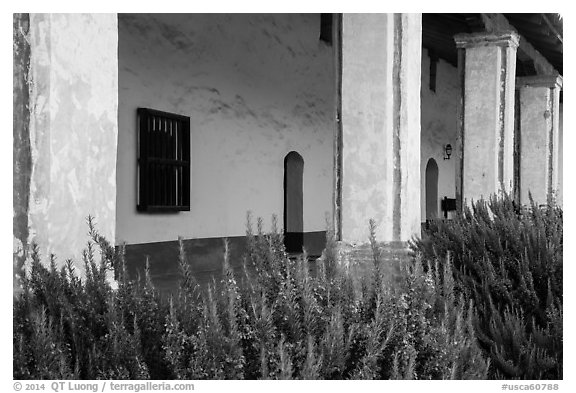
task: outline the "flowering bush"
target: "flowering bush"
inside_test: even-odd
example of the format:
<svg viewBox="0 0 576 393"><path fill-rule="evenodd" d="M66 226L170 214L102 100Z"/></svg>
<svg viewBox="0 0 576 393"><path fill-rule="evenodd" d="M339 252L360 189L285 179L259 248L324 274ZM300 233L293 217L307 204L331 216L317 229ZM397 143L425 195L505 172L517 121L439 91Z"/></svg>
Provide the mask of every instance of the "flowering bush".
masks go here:
<svg viewBox="0 0 576 393"><path fill-rule="evenodd" d="M562 379L562 347L563 284L562 280L563 242L563 210L552 202L543 208L531 202L530 206L518 207L508 195L500 197L493 196L487 201L482 200L464 208L463 213L453 220L432 222L422 239L413 241L412 248L423 256L424 261L443 261L449 253L455 273L455 292L474 302L476 311L473 322L479 342L491 361L490 378Z"/></svg>
<svg viewBox="0 0 576 393"><path fill-rule="evenodd" d="M131 379L480 379L488 376L489 363L477 342L475 324L480 319L468 293L456 290L450 257L433 263L411 258L398 262L398 275L383 275L385 263L374 235L375 226L371 222L372 267L361 271L353 264L343 267L336 258L336 243L329 233L325 252L320 260L309 262L306 255L290 260L284 250L282 234L274 228L266 234L259 219L255 233L249 219L247 232L248 246L243 270L232 271L228 252L223 253L223 278L202 287L195 281L181 241L180 256L181 284L172 297L166 300L155 289L147 272L144 280L131 280L126 274L122 248L116 251L98 234L90 220L90 241L84 254L85 278L78 278L70 261L59 271L53 260L49 268L42 266L38 253L34 253L32 266L23 283L23 291L14 302L14 379L97 379L102 378ZM106 279L106 270L113 267L118 281L118 288L113 291ZM96 261L95 247L100 249L101 259Z"/></svg>

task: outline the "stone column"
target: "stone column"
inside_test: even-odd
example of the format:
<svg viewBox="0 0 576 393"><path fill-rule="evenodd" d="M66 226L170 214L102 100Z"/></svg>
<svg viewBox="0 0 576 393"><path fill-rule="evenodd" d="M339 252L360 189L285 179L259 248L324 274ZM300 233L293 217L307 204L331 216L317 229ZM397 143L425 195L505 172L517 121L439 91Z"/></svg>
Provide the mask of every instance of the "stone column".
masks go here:
<svg viewBox="0 0 576 393"><path fill-rule="evenodd" d="M336 145L336 225L343 245L354 247L368 244L369 219L374 219L377 225L377 239L388 244L404 245L412 236L420 234L420 84L421 62L421 14L344 14L342 18L341 35L341 115L340 130Z"/></svg>
<svg viewBox="0 0 576 393"><path fill-rule="evenodd" d="M551 76L538 76L517 78L517 88L519 92L519 137L520 203L529 204L529 192L537 204L547 203L549 197L558 190L559 172L559 99L562 86L562 78L557 75Z"/></svg>
<svg viewBox="0 0 576 393"><path fill-rule="evenodd" d="M454 37L459 53L459 69L462 91L461 99L460 124L455 151L455 155L460 164L457 164L456 185L456 198L459 204L486 197L501 190L511 193L513 185L515 64L519 37L514 31L500 33L485 33L459 34Z"/></svg>
<svg viewBox="0 0 576 393"><path fill-rule="evenodd" d="M118 45L117 14L30 14L30 122L29 126L31 157L30 201L28 214L30 242L36 242L44 259L54 252L60 265L68 258L72 258L82 272L82 249L86 246L88 229L85 218L89 215L95 216L99 232L114 243L116 207L116 163L118 128Z"/></svg>

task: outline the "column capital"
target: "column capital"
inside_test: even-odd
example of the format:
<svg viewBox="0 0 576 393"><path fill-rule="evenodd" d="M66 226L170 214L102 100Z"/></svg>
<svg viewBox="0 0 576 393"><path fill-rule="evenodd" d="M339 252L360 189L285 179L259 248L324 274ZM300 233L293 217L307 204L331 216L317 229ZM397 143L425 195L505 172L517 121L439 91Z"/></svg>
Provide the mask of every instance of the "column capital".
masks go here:
<svg viewBox="0 0 576 393"><path fill-rule="evenodd" d="M563 85L563 79L561 75L558 74L554 75L541 75L521 77L516 78L516 88L519 89L525 87L542 87L555 88L557 87L561 89Z"/></svg>
<svg viewBox="0 0 576 393"><path fill-rule="evenodd" d="M472 33L461 33L454 36L455 43L457 48L469 48L491 46L497 46L517 48L519 44L519 35L513 31L493 32Z"/></svg>

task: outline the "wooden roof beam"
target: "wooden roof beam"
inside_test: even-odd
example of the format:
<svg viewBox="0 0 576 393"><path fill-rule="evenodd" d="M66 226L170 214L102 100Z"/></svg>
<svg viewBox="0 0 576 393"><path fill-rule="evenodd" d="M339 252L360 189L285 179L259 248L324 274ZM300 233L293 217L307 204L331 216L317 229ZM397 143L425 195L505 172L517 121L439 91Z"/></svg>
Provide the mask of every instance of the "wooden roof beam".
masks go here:
<svg viewBox="0 0 576 393"><path fill-rule="evenodd" d="M538 75L549 75L560 74L549 61L537 50L521 35L519 33L520 37L518 50L521 51L534 61L534 66ZM483 13L481 15L487 32L499 32L508 30L512 30L518 33L517 31L502 14L490 13Z"/></svg>
<svg viewBox="0 0 576 393"><path fill-rule="evenodd" d="M546 14L541 14L542 18L547 25L550 30L559 41L563 44L563 38L562 36L555 27Z"/></svg>

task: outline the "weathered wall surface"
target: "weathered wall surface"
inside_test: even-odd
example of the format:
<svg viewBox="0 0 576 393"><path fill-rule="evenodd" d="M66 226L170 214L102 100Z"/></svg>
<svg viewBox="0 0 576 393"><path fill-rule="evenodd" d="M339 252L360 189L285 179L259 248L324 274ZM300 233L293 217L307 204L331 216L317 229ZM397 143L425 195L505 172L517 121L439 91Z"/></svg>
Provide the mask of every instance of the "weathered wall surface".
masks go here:
<svg viewBox="0 0 576 393"><path fill-rule="evenodd" d="M31 161L29 126L30 117L29 106L29 78L30 56L29 29L29 14L13 14L13 237L14 241L13 250L13 268L15 288L17 287L17 278L21 276L28 244L28 212L30 187Z"/></svg>
<svg viewBox="0 0 576 393"><path fill-rule="evenodd" d="M421 235L421 217L418 207L421 203L421 196L418 192L421 182L421 177L417 174L420 166L421 148L421 75L422 40L422 15L417 13L404 13L396 16L396 21L401 20L402 25L400 35L395 39L401 41L399 72L399 77L396 83L400 90L398 94L400 101L398 117L400 121L398 132L398 137L400 141L400 161L395 165L400 166L400 193L401 200L397 200L396 206L399 202L401 206L400 228L396 229L400 238L394 240L406 241Z"/></svg>
<svg viewBox="0 0 576 393"><path fill-rule="evenodd" d="M499 79L501 63L500 52L490 47L482 47L466 52L466 71L465 101L466 105L464 136L464 170L463 179L464 185L463 196L469 203L473 199L487 198L499 189L498 178L499 126L499 100L500 86Z"/></svg>
<svg viewBox="0 0 576 393"><path fill-rule="evenodd" d="M320 15L178 15L119 15L119 134L117 180L117 242L138 243L175 240L178 236L200 238L244 235L245 231L246 211L251 210L254 217L263 216L267 227L272 214L276 214L281 226L283 210L283 159L289 151L297 151L304 158L304 232L326 229L326 215L331 211L335 86L332 48L319 40ZM191 211L174 214L143 214L136 211L136 107L148 107L191 117Z"/></svg>
<svg viewBox="0 0 576 393"><path fill-rule="evenodd" d="M457 192L467 204L502 190L511 193L514 174L513 168L514 154L513 138L514 130L514 101L516 54L519 37L513 30L508 32L460 34L455 35L456 46L465 53L464 65L461 70L465 79L463 94L463 122L458 132L462 138L462 151L459 143L456 156L462 162L461 189Z"/></svg>
<svg viewBox="0 0 576 393"><path fill-rule="evenodd" d="M551 116L544 116L552 110L550 89L546 87L527 87L520 90L521 135L520 146L521 155L520 162L520 200L522 204L530 204L529 194L537 204L546 204L549 192L549 187L553 187L549 181L550 168L548 162L551 151L550 146L552 142L549 131L552 127L552 121Z"/></svg>
<svg viewBox="0 0 576 393"><path fill-rule="evenodd" d="M558 191L556 197L557 197L557 201L560 206L563 206L563 103L560 103L559 110L559 148L558 153L559 151L558 174Z"/></svg>
<svg viewBox="0 0 576 393"><path fill-rule="evenodd" d="M31 241L38 242L43 257L53 252L61 263L67 258L79 258L87 240L86 217L90 214L96 218L99 231L110 240L115 238L115 227L117 116L117 19L115 14L30 14L31 67L30 109L31 113L30 130L32 165L29 220Z"/></svg>
<svg viewBox="0 0 576 393"><path fill-rule="evenodd" d="M420 232L420 192L420 120L421 16L417 14L344 14L343 18L342 35L342 163L342 241L349 243L366 244L368 237L368 220L373 218L378 226L376 235L379 240L389 242L406 241Z"/></svg>
<svg viewBox="0 0 576 393"><path fill-rule="evenodd" d="M552 193L557 195L560 187L560 162L561 158L560 119L560 91L562 84L562 78L557 76L540 76L517 78L517 85L519 92L519 139L520 151L519 157L520 185L520 203L525 204L530 204L530 196L536 204L545 204Z"/></svg>
<svg viewBox="0 0 576 393"><path fill-rule="evenodd" d="M377 238L392 240L392 225L386 225L393 221L393 197L392 182L394 166L392 153L393 107L392 84L394 52L393 15L344 14L342 30L342 126L343 130L342 207L342 239L346 241L366 242L368 238L368 219L374 219L378 225Z"/></svg>
<svg viewBox="0 0 576 393"><path fill-rule="evenodd" d="M444 146L450 143L454 150L456 146L457 116L460 88L457 68L441 59L437 62L436 85L436 92L432 91L429 87L430 75L430 58L425 48L422 52L421 115L422 126L421 133L421 215L423 222L426 217L425 171L428 160L434 158L438 166L438 214L441 215L440 202L444 197L455 198L456 159L453 155L450 160L444 160Z"/></svg>

